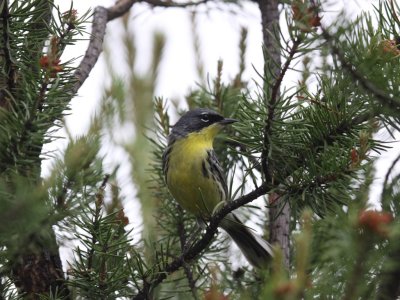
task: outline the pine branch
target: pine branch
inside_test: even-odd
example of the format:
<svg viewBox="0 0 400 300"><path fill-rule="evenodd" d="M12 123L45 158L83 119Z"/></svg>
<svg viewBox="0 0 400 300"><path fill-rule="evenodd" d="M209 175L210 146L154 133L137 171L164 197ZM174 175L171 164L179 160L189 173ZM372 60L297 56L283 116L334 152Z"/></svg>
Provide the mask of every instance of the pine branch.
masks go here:
<svg viewBox="0 0 400 300"><path fill-rule="evenodd" d="M48 29L52 18L52 14L54 5L54 0L37 0L32 12L29 21L26 26L26 36L36 37L33 39L27 39L27 49L29 49L28 55L31 62L29 66L32 73L37 74L39 71L37 61L38 57L40 57L48 39L48 35L49 33Z"/></svg>
<svg viewBox="0 0 400 300"><path fill-rule="evenodd" d="M104 192L104 190L109 179L109 175L106 175L104 178L102 183L96 196L93 224L93 229L95 232L98 231L99 224L99 220L101 216L101 208L103 204ZM95 250L93 246L89 251L88 255L87 264L87 270L91 270L93 267L93 258ZM98 243L97 238L94 234L91 241L91 245L95 245Z"/></svg>
<svg viewBox="0 0 400 300"><path fill-rule="evenodd" d="M183 251L181 255L175 259L170 263L165 265L163 269L156 274L146 283L151 286L144 286L142 291L141 291L131 299L135 300L146 299L146 291L154 288L166 279L168 275L182 268L186 263L191 261L207 248L217 231L220 223L227 214L240 207L251 202L261 196L267 194L270 189L268 185L264 183L263 185L249 193L233 201L228 202L210 218L206 231L199 240L194 243L191 247Z"/></svg>
<svg viewBox="0 0 400 300"><path fill-rule="evenodd" d="M190 289L193 297L193 299L197 300L198 298L196 290L196 280L194 279L190 264L189 264L185 262L183 266L183 267L188 283ZM185 231L184 223L182 218L179 219L177 225L177 229L180 241L181 251L183 252L185 249L187 242L186 229ZM177 208L181 214L178 215L183 216L184 213L182 208L178 204Z"/></svg>
<svg viewBox="0 0 400 300"><path fill-rule="evenodd" d="M9 15L8 1L4 0L0 5L3 5L0 14L1 25L0 23L1 31L1 37L0 62L2 62L2 68L4 73L0 75L2 83L0 85L0 107L7 108L9 100L7 98L8 96L6 91L11 92L15 87L15 82L14 80L15 76L15 72L14 65L12 59L11 51L9 42L10 40L9 23L10 13Z"/></svg>
<svg viewBox="0 0 400 300"><path fill-rule="evenodd" d="M386 263L384 268L378 276L378 278L382 278L378 288L377 300L386 300L397 299L400 295L400 244L397 242L397 247L391 250L388 254L386 259ZM393 243L398 241L392 240Z"/></svg>
<svg viewBox="0 0 400 300"><path fill-rule="evenodd" d="M390 239L390 243L394 244L387 254L383 267L378 276L380 279L377 296L377 300L386 300L397 299L400 295L400 244L396 235ZM389 182L389 178L398 162L400 161L400 155L395 159L392 163L387 172L384 180L381 199L381 203L383 211L390 211L394 214L394 210L390 202L396 201L396 197L393 193L393 188ZM397 182L394 178L392 182Z"/></svg>
<svg viewBox="0 0 400 300"><path fill-rule="evenodd" d="M341 170L341 173L333 173L322 176L322 175L317 176L314 178L310 180L299 186L293 186L288 188L285 192L289 192L293 193L300 192L304 191L304 189L311 189L337 181L339 176L342 175L348 175L352 173L354 171L347 167L345 169Z"/></svg>
<svg viewBox="0 0 400 300"><path fill-rule="evenodd" d="M358 290L360 281L363 279L363 275L365 274L366 262L367 253L371 250L370 247L370 237L359 234L357 241L357 255L350 276L347 281L345 286L344 293L342 300L352 300L358 298Z"/></svg>
<svg viewBox="0 0 400 300"><path fill-rule="evenodd" d="M24 8L23 4L14 2L11 4L7 1L1 1L2 52L5 61L3 65L8 83L6 87L2 86L2 93L6 92L8 97L15 97L12 122L5 123L2 130L10 132L8 151L4 151L3 161L9 169L18 174L24 174L30 181L40 184L40 154L44 139L44 120L40 129L38 123L34 124L33 120L37 117L38 109L42 103L46 92L47 84L40 84L41 90L37 92L36 87L37 80L40 73L38 69L38 59L48 38L50 25L52 18L53 1L45 0L38 0ZM27 298L36 299L38 295L50 292L54 294L58 291L60 296L69 297L69 291L65 284L56 238L48 218L40 223L35 232L29 235L27 240L16 240L22 248L14 253L8 249L11 259L8 260L10 275L18 289L20 293L26 293ZM13 63L18 64L19 77L17 82ZM0 98L1 106L5 108L3 96ZM11 16L9 12L12 8L16 10ZM24 28L22 33L19 27L23 24ZM38 201L45 201L45 196ZM48 127L54 125L47 123Z"/></svg>
<svg viewBox="0 0 400 300"><path fill-rule="evenodd" d="M276 80L271 90L271 97L268 103L268 113L264 128L264 136L262 158L262 166L263 172L266 177L266 181L271 182L273 176L271 172L274 171L268 166L271 165L267 162L269 161L268 154L270 146L270 137L272 134L272 128L275 117L275 110L279 99L280 89L282 82L291 63L297 51L300 44L300 37L294 41L292 46L289 52L289 54L283 67L280 71Z"/></svg>
<svg viewBox="0 0 400 300"><path fill-rule="evenodd" d="M347 70L354 80L360 83L363 88L368 92L374 95L381 104L398 113L400 112L400 99L393 98L387 93L378 88L376 85L369 80L352 64L347 60L344 54L339 47L334 44L335 39L328 31L328 30L321 26L323 36L330 46L332 54L337 56L343 68Z"/></svg>

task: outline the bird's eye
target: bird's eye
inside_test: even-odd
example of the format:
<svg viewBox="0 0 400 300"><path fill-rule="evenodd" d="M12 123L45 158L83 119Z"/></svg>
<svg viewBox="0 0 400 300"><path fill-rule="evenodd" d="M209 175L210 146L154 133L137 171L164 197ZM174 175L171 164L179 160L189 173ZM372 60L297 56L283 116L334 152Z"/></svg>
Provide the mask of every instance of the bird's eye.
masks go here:
<svg viewBox="0 0 400 300"><path fill-rule="evenodd" d="M202 115L201 120L204 122L209 122L210 120L208 115L207 114L203 114L205 115Z"/></svg>

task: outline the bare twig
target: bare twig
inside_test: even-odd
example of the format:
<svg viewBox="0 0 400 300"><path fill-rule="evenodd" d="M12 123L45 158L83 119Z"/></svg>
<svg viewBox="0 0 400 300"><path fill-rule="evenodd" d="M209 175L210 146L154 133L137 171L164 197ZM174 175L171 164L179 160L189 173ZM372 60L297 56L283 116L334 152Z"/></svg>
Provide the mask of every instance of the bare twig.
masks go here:
<svg viewBox="0 0 400 300"><path fill-rule="evenodd" d="M113 20L123 15L128 12L132 5L139 2L146 3L154 7L164 7L169 8L167 7L185 8L191 6L196 6L207 2L210 0L191 1L180 3L172 1L150 0L120 0L113 6L107 9L108 15L108 21Z"/></svg>
<svg viewBox="0 0 400 300"><path fill-rule="evenodd" d="M190 6L194 6L205 3L209 0L201 0L197 2L191 1L183 3L178 3L171 1L149 0L120 0L115 5L108 8L105 8L101 6L97 6L94 11L93 18L91 36L88 48L87 49L85 55L80 64L77 68L74 75L76 79L76 81L70 92L72 95L76 94L79 89L88 77L91 71L95 65L102 51L104 37L106 30L107 22L111 21L127 13L134 4L139 2L146 3L155 7L173 7L184 8Z"/></svg>
<svg viewBox="0 0 400 300"><path fill-rule="evenodd" d="M168 1L152 0L142 0L141 2L147 3L153 6L158 7L164 7L169 8L167 7L185 8L191 6L195 6L206 3L210 0L191 1L180 3L172 1Z"/></svg>
<svg viewBox="0 0 400 300"><path fill-rule="evenodd" d="M133 4L139 2L136 0L120 0L113 6L108 8L107 11L107 21L110 21L122 16L123 15L129 11L129 10L133 5Z"/></svg>
<svg viewBox="0 0 400 300"><path fill-rule="evenodd" d="M100 54L102 51L103 41L105 33L106 27L108 11L106 8L100 6L96 7L94 12L91 36L89 45L86 51L85 55L80 64L75 72L76 83L74 85L72 89L71 94L75 94L83 84L89 75L89 74L96 63Z"/></svg>

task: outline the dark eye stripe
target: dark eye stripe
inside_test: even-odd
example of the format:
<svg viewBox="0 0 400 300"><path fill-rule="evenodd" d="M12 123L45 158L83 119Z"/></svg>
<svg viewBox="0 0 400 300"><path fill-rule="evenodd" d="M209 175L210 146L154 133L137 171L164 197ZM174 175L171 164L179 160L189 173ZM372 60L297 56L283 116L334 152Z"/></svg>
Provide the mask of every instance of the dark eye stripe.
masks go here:
<svg viewBox="0 0 400 300"><path fill-rule="evenodd" d="M223 120L223 117L217 114L202 113L200 118L201 118L202 121L208 123L214 123Z"/></svg>

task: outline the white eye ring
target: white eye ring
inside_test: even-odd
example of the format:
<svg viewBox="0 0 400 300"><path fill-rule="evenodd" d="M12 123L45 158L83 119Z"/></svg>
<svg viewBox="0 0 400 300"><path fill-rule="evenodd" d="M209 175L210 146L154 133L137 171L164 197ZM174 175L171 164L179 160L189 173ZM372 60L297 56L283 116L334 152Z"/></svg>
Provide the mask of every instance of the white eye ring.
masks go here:
<svg viewBox="0 0 400 300"><path fill-rule="evenodd" d="M210 120L209 121L209 116L205 114L201 117L201 120L204 122L209 122Z"/></svg>

